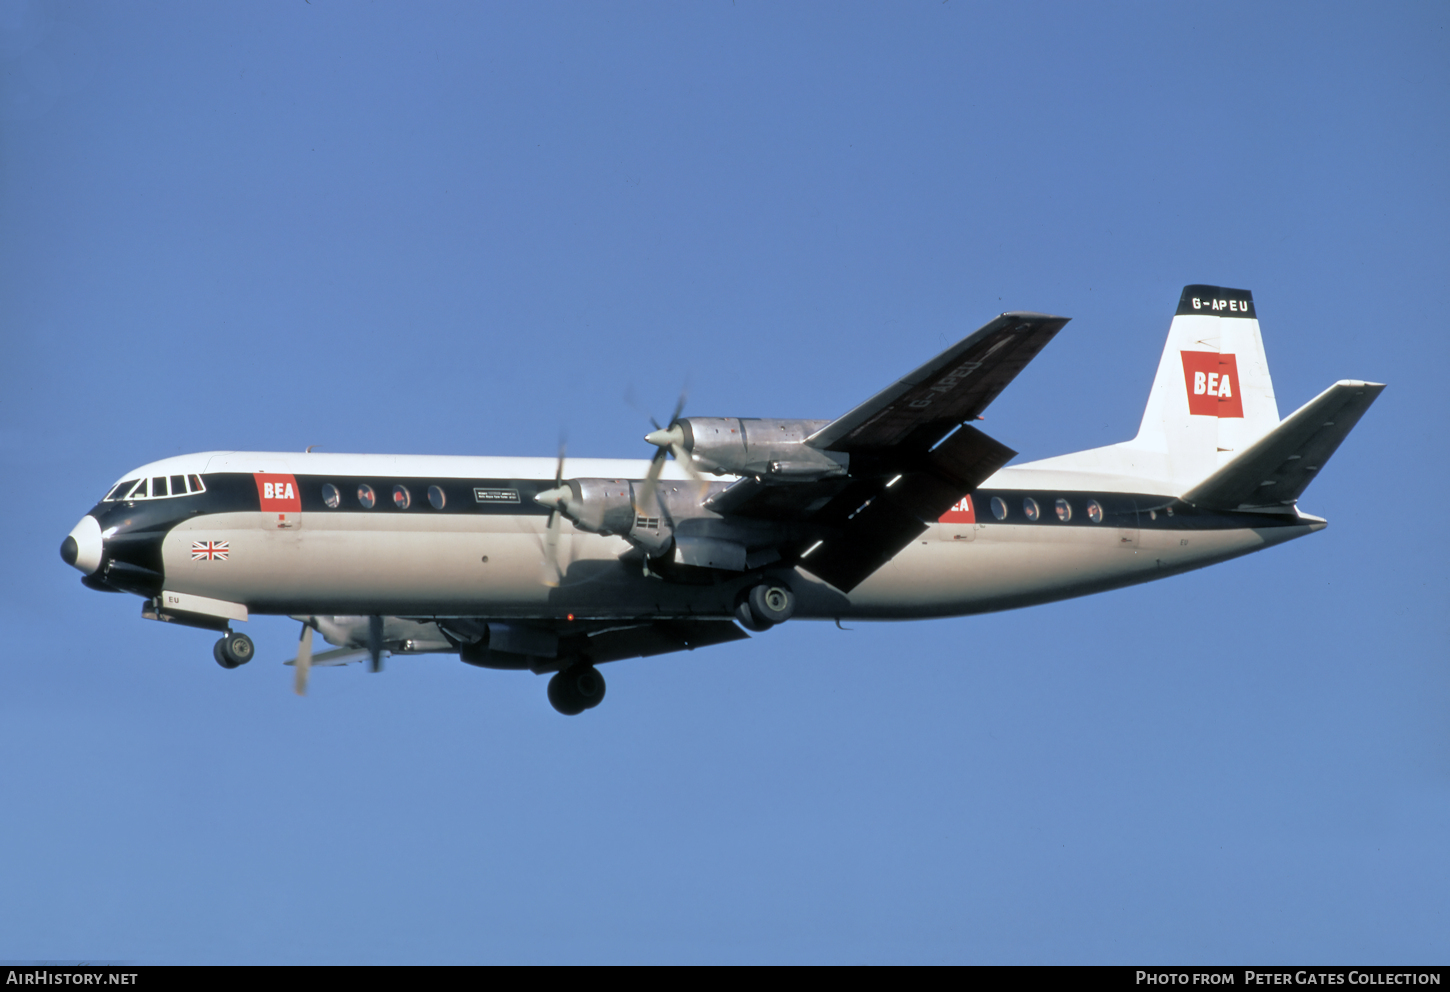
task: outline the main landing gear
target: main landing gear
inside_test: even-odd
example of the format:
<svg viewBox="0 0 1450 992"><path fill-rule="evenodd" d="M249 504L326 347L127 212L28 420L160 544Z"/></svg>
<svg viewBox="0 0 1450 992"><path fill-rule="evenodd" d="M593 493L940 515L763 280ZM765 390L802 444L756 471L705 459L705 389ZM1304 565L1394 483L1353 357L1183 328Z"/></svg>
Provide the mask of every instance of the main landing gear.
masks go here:
<svg viewBox="0 0 1450 992"><path fill-rule="evenodd" d="M561 714L573 716L596 706L604 699L606 688L604 677L592 666L586 663L577 663L555 674L549 682L547 692L550 703Z"/></svg>
<svg viewBox="0 0 1450 992"><path fill-rule="evenodd" d="M762 583L743 591L736 605L735 615L738 622L749 631L762 632L789 619L794 613L795 597L790 588L782 584Z"/></svg>
<svg viewBox="0 0 1450 992"><path fill-rule="evenodd" d="M219 665L227 669L234 669L252 660L256 650L252 641L245 633L229 632L214 644L213 655Z"/></svg>

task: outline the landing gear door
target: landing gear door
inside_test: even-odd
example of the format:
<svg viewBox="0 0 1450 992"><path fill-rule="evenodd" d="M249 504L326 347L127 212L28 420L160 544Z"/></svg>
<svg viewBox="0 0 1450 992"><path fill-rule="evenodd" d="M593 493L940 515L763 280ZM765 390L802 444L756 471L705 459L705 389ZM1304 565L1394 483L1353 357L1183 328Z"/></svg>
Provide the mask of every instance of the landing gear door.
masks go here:
<svg viewBox="0 0 1450 992"><path fill-rule="evenodd" d="M254 477L258 491L261 513L261 527L264 531L301 529L302 520L300 492L294 476L290 474L266 473L255 473Z"/></svg>

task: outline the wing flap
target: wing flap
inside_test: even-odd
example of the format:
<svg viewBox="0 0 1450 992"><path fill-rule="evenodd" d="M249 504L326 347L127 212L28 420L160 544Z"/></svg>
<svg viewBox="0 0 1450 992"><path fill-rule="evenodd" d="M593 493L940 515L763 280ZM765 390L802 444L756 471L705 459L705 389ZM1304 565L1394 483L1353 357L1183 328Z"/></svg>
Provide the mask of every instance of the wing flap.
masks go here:
<svg viewBox="0 0 1450 992"><path fill-rule="evenodd" d="M800 561L801 567L848 593L928 529L928 525L1015 456L1016 452L973 428L964 426L922 459L919 469L903 473L872 493L849 489L820 515L823 523L834 524L833 533L806 550Z"/></svg>
<svg viewBox="0 0 1450 992"><path fill-rule="evenodd" d="M1221 509L1260 509L1293 505L1384 388L1383 384L1347 380L1338 382L1299 409L1244 452L1183 495L1183 499L1197 506Z"/></svg>

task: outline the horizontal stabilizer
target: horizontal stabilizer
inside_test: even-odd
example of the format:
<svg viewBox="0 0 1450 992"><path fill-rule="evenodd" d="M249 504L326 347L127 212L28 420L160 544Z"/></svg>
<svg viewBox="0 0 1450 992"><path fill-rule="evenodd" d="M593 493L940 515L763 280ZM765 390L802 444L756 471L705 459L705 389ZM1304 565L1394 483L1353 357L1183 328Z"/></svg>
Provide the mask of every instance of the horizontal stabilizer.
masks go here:
<svg viewBox="0 0 1450 992"><path fill-rule="evenodd" d="M1287 418L1241 454L1183 495L1184 500L1196 506L1218 509L1262 509L1292 506L1385 386L1381 384L1347 380L1336 383Z"/></svg>

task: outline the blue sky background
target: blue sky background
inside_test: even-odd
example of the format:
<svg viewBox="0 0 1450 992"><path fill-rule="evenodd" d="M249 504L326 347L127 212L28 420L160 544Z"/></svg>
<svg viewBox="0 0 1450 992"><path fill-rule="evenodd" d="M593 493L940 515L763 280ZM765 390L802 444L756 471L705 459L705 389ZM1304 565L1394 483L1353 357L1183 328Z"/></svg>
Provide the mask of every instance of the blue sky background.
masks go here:
<svg viewBox="0 0 1450 992"><path fill-rule="evenodd" d="M1423 4L530 3L6 3L0 22L0 454L14 498L0 540L0 958L171 962L1444 962L1450 954L1450 627L1445 544L1450 6ZM56 554L62 537L123 471L171 453L226 448L551 455L562 427L576 455L647 456L645 408L663 417L686 380L694 414L833 417L1006 308L1076 318L989 411L985 429L1030 459L1133 435L1181 286L1193 281L1253 290L1283 414L1344 376L1390 384L1302 503L1332 526L1292 545L1149 586L1004 615L904 624L788 624L748 643L608 666L608 703L577 720L553 713L536 676L475 670L443 656L317 672L306 700L291 695L292 621L256 618L257 662L228 673L210 659L212 634L141 621L137 599L89 592Z"/></svg>

